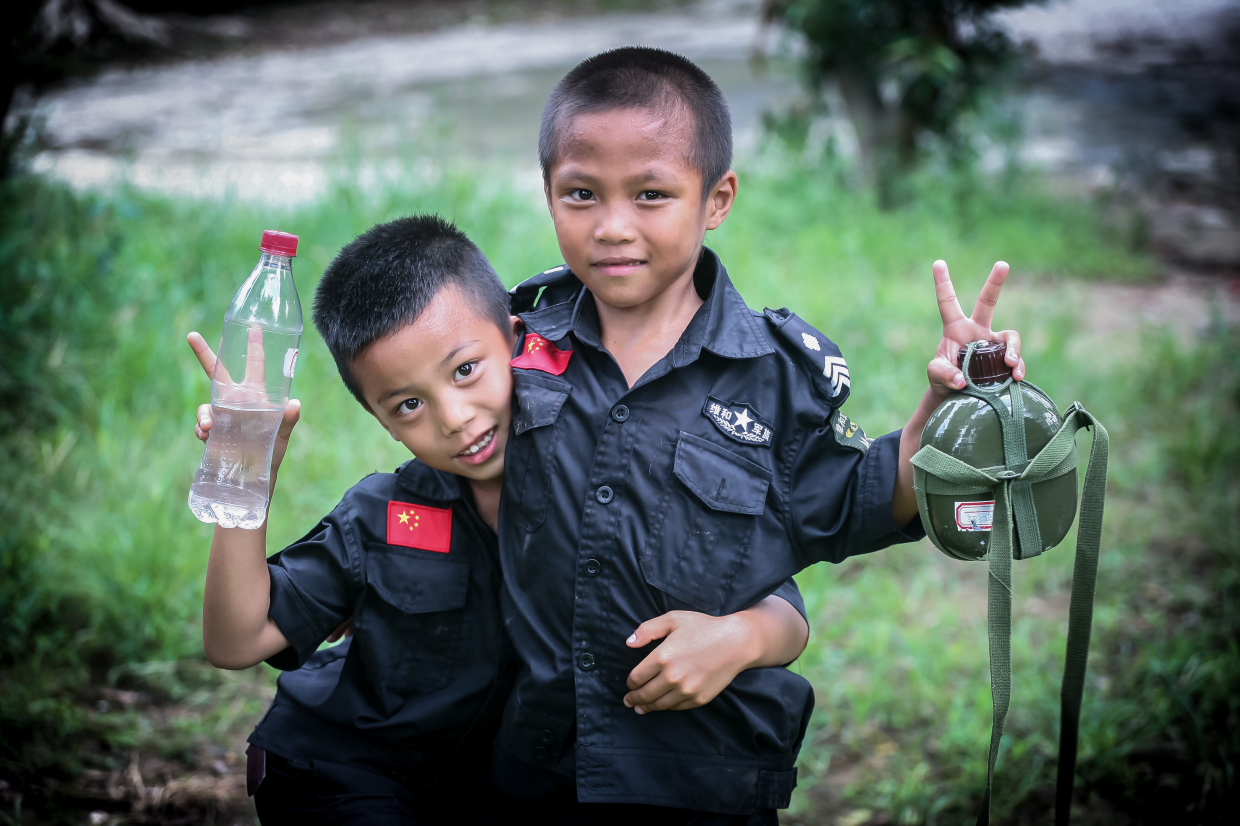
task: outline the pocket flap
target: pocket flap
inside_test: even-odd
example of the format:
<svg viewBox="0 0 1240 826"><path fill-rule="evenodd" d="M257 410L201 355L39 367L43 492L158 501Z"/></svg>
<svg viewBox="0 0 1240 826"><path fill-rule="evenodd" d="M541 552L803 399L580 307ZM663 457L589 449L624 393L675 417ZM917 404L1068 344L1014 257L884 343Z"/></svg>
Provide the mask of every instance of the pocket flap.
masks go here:
<svg viewBox="0 0 1240 826"><path fill-rule="evenodd" d="M539 376L523 374L514 374L514 380L517 409L514 415L515 433L519 435L531 429L552 424L556 421L561 407L571 391L571 384L546 376Z"/></svg>
<svg viewBox="0 0 1240 826"><path fill-rule="evenodd" d="M470 569L468 557L403 549L380 543L373 543L368 547L367 562L367 575L368 587L376 592L383 601L407 614L417 614L460 609L465 605Z"/></svg>
<svg viewBox="0 0 1240 826"><path fill-rule="evenodd" d="M711 509L749 515L757 515L763 512L771 475L770 471L730 451L701 438L681 431L677 444L674 465L674 474Z"/></svg>

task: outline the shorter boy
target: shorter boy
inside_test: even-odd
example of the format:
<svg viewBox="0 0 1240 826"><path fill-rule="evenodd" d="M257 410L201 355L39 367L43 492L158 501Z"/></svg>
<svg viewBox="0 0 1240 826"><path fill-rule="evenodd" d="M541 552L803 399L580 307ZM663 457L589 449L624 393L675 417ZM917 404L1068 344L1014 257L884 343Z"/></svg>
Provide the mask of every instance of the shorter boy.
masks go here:
<svg viewBox="0 0 1240 826"><path fill-rule="evenodd" d="M408 823L468 822L477 818L490 764L490 745L518 667L505 633L500 604L497 528L506 443L512 416L510 356L520 325L508 312L509 298L483 254L456 228L435 217L413 217L377 226L346 247L326 270L317 291L313 318L349 390L386 430L417 456L392 474L371 474L349 490L337 507L299 541L265 560L265 530L214 529L204 597L204 648L212 664L243 669L264 660L285 671L271 707L252 735L250 784L263 822ZM690 634L676 645L684 671L712 662L709 652L737 646L735 636L696 646ZM289 403L272 458L273 485L301 406ZM333 649L317 650L330 632L355 617L355 636ZM216 359L200 336L191 333L189 341L209 375ZM210 430L210 407L199 408L199 438ZM759 640L767 625L755 620ZM787 651L785 635L774 646Z"/></svg>

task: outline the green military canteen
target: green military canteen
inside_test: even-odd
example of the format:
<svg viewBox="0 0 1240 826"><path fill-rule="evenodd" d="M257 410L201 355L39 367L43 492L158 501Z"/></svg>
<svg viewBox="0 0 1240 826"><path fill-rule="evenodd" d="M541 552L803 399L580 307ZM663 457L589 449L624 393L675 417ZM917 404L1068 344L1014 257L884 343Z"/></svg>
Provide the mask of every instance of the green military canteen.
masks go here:
<svg viewBox="0 0 1240 826"><path fill-rule="evenodd" d="M1081 501L1069 618L1067 650L1061 696L1061 718L1056 800L1056 825L1065 826L1069 819L1081 699L1084 685L1102 521L1109 439L1106 430L1077 402L1060 415L1048 395L1028 382L1014 382L1004 359L1006 344L980 340L960 349L958 364L966 379L966 387L948 397L929 418L913 460L918 508L927 535L941 552L960 561L985 560L988 565L988 624L993 715L986 788L977 824L988 824L995 764L1011 693L1011 561L1033 558L1055 547L1065 538L1077 514L1077 455L1074 435L1084 427L1094 433Z"/></svg>

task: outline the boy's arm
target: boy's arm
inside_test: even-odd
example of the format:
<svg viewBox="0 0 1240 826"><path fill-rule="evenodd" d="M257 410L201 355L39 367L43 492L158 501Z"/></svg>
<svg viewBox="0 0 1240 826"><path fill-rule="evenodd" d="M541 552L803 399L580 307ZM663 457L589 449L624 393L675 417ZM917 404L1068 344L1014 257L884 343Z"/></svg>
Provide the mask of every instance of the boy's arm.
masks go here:
<svg viewBox="0 0 1240 826"><path fill-rule="evenodd" d="M750 608L722 618L690 611L673 611L643 623L626 642L630 648L641 648L660 638L664 641L629 674L624 702L639 714L661 710L687 710L711 702L741 671L751 668L786 665L798 657L808 643L809 627L802 613L787 600L778 595L771 595Z"/></svg>
<svg viewBox="0 0 1240 826"><path fill-rule="evenodd" d="M933 411L953 392L964 388L966 384L962 372L955 366L959 348L978 340L1003 341L1008 344L1004 362L1013 369L1013 378L1018 381L1025 378L1025 366L1020 354L1021 342L1019 333L1013 330L995 332L990 328L1001 289L1009 272L1009 265L1002 261L996 263L983 286L971 317L965 316L959 303L945 261L937 260L932 267L938 305L943 325L943 333L934 357L927 367L929 386L918 406L901 433L898 466L892 506L895 525L904 529L918 514L913 482L914 476L911 458L918 450L922 432Z"/></svg>
<svg viewBox="0 0 1240 826"><path fill-rule="evenodd" d="M268 615L270 598L270 578L266 557L266 520L260 528L253 530L215 527L209 556L203 606L203 645L208 660L218 668L244 669L263 661L288 647L289 642ZM274 491L277 471L287 449L290 435L299 418L300 402L291 399L285 410L272 455L271 490ZM187 340L209 378L215 369L216 356L198 333L190 333ZM210 404L199 407L195 430L199 439L205 441L212 426Z"/></svg>

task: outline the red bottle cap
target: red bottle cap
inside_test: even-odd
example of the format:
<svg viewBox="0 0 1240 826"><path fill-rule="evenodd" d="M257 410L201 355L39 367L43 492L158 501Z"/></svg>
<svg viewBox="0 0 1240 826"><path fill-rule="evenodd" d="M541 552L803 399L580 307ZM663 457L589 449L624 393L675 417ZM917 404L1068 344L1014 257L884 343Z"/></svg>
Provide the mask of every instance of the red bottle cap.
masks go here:
<svg viewBox="0 0 1240 826"><path fill-rule="evenodd" d="M260 246L260 250L267 253L295 258L298 244L298 236L275 230L264 230Z"/></svg>
<svg viewBox="0 0 1240 826"><path fill-rule="evenodd" d="M1003 382L1011 376L1012 368L1005 363L1006 343L999 341L986 341L980 343L970 359L969 368L969 376L975 384ZM967 348L963 347L959 350L956 366L961 369Z"/></svg>

